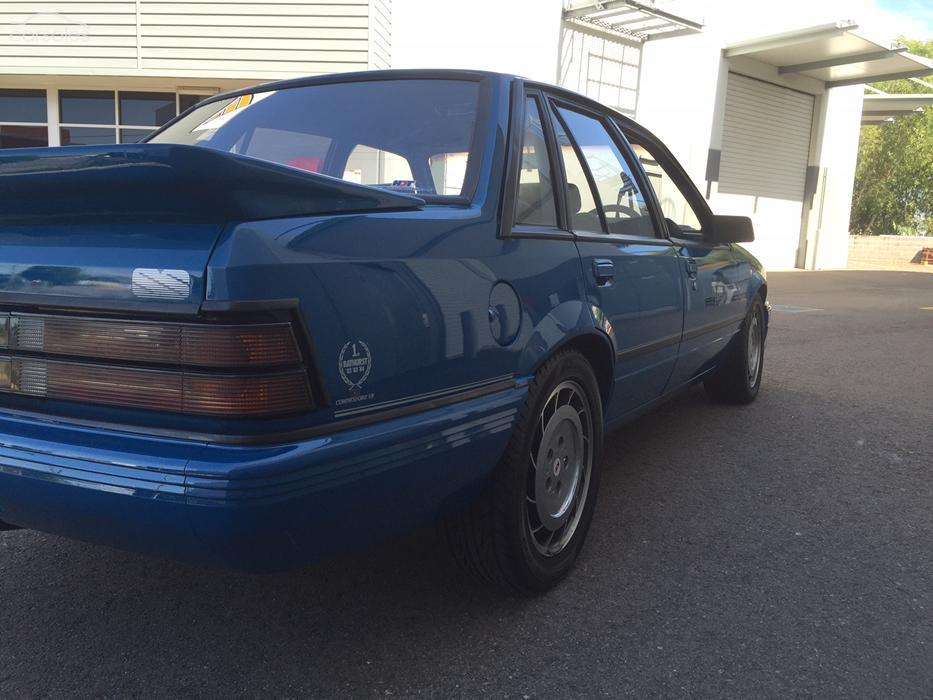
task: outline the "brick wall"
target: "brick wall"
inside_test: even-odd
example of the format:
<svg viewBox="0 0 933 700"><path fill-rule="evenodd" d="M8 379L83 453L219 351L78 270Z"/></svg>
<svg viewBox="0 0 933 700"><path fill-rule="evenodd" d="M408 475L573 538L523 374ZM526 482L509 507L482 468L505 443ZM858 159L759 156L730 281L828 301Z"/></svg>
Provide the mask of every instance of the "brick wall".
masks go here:
<svg viewBox="0 0 933 700"><path fill-rule="evenodd" d="M893 264L915 263L919 261L921 249L928 247L933 248L933 236L912 236L885 235L881 236L849 236L849 263Z"/></svg>

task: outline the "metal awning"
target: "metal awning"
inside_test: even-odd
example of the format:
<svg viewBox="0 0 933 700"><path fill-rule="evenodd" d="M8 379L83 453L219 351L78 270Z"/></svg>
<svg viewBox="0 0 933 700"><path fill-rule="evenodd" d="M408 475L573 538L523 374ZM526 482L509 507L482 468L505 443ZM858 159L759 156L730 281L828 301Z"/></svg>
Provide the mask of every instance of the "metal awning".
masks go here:
<svg viewBox="0 0 933 700"><path fill-rule="evenodd" d="M563 20L566 27L601 38L612 40L644 41L670 38L700 32L703 27L702 22L687 19L657 7L654 2L641 2L634 0L577 0L563 11Z"/></svg>
<svg viewBox="0 0 933 700"><path fill-rule="evenodd" d="M920 111L925 107L933 107L933 93L928 94L873 94L864 96L862 114L862 125L879 124L891 121L896 117Z"/></svg>
<svg viewBox="0 0 933 700"><path fill-rule="evenodd" d="M859 25L852 22L837 22L783 33L746 40L729 45L724 52L727 57L746 56L777 67L780 74L799 74L824 81L827 87L833 87L921 76L933 73L933 62L926 58L909 54L902 45L886 46L866 38L855 32Z"/></svg>

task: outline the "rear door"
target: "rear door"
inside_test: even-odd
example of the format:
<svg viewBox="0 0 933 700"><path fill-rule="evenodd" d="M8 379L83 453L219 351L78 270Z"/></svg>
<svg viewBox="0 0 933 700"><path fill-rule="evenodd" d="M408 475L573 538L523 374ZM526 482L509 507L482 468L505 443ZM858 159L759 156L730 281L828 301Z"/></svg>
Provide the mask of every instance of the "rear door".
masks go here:
<svg viewBox="0 0 933 700"><path fill-rule="evenodd" d="M676 368L670 382L671 387L682 385L706 371L740 326L746 305L747 276L737 262L730 244L712 244L703 235L710 225L711 213L699 192L678 163L660 143L649 135L626 129L626 133L646 173L662 213L668 233L675 246L683 268L686 291L684 330Z"/></svg>
<svg viewBox="0 0 933 700"><path fill-rule="evenodd" d="M581 257L587 296L615 345L616 357L613 397L606 413L609 420L618 418L656 399L664 392L676 360L682 329L684 296L681 263L672 242L661 235L661 223L644 193L646 187L633 155L621 134L604 114L559 98L551 102L555 135L562 162L568 215Z"/></svg>

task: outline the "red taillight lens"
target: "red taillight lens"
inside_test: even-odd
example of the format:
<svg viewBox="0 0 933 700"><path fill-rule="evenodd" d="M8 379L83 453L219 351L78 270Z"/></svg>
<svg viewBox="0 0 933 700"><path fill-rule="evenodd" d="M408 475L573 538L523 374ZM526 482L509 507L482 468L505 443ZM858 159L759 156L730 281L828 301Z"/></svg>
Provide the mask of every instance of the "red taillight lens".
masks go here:
<svg viewBox="0 0 933 700"><path fill-rule="evenodd" d="M252 324L160 323L11 313L0 317L0 390L29 396L152 410L223 417L270 416L312 410L314 402L292 325L287 322Z"/></svg>
<svg viewBox="0 0 933 700"><path fill-rule="evenodd" d="M217 367L236 367L296 364L301 360L290 323L279 323L248 325L217 325L149 322L12 314L9 321L8 346L12 352L18 350L73 357L101 358L147 363L172 364Z"/></svg>

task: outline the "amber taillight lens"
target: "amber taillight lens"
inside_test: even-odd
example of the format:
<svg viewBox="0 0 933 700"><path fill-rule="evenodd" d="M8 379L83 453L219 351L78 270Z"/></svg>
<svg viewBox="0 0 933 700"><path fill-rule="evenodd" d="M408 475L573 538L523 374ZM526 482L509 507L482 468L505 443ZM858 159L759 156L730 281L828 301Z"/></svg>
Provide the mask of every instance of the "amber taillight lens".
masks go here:
<svg viewBox="0 0 933 700"><path fill-rule="evenodd" d="M291 323L236 324L174 323L0 313L0 390L33 397L178 413L224 417L270 416L307 411L315 407L306 372Z"/></svg>
<svg viewBox="0 0 933 700"><path fill-rule="evenodd" d="M45 315L11 314L9 318L8 346L12 352L18 350L63 356L127 360L132 362L220 367L297 364L300 358L290 323L278 323L247 325L216 325L181 323L140 322L124 320L90 319Z"/></svg>
<svg viewBox="0 0 933 700"><path fill-rule="evenodd" d="M305 374L300 371L270 374L246 375L208 375L197 373L115 367L51 361L13 359L12 373L17 391L21 394L63 400L114 405L132 408L204 415L239 416L273 415L307 410L310 406L310 396Z"/></svg>

